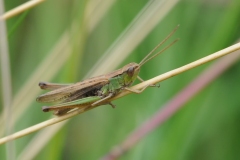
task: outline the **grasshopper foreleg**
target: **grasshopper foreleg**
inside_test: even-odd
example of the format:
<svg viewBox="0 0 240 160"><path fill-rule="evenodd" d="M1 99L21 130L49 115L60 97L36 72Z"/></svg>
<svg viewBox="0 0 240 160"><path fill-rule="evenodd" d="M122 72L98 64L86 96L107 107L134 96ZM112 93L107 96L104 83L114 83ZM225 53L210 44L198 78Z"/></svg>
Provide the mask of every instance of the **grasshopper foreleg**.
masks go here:
<svg viewBox="0 0 240 160"><path fill-rule="evenodd" d="M153 85L149 85L149 87L158 87L159 89L160 85L161 84L155 84ZM137 76L137 79L141 81L141 82L145 82L144 81L141 77Z"/></svg>

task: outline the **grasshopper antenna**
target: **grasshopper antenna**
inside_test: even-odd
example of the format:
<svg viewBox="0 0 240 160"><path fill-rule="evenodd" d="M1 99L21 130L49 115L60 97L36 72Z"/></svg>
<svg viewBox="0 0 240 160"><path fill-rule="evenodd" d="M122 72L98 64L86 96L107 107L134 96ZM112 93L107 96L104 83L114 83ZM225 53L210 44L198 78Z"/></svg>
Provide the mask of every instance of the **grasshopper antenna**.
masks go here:
<svg viewBox="0 0 240 160"><path fill-rule="evenodd" d="M159 54L163 52L169 48L179 40L179 38L175 40L170 44L158 52L153 56L145 60L144 62L140 63L140 67L141 66L150 60L154 58L159 55Z"/></svg>
<svg viewBox="0 0 240 160"><path fill-rule="evenodd" d="M169 35L162 41L148 54L139 64L141 66L147 62L148 61L154 58L160 54L161 53L168 49L170 47L180 39L178 39L174 40L172 43L157 53L153 56L149 58L150 55L156 51L156 49L157 49L171 37L176 31L179 27L179 25L177 25Z"/></svg>

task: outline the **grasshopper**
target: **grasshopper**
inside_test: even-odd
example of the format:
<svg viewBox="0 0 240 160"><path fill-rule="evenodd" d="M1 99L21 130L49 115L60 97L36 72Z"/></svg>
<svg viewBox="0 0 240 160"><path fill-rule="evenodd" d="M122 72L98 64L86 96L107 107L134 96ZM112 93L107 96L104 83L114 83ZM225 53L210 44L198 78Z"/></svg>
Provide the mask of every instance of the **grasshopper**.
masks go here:
<svg viewBox="0 0 240 160"><path fill-rule="evenodd" d="M143 82L143 81L138 75L140 71L141 66L150 60L154 58L174 44L179 39L177 39L157 53L151 57L148 57L159 47L172 36L173 33L178 29L178 25L171 33L150 52L139 64L132 62L117 70L107 74L87 79L83 81L72 84L60 84L44 82L40 82L39 85L41 89L50 90L48 93L41 95L35 99L39 102L48 103L56 103L56 105L44 107L41 109L45 112L54 111L54 114L60 116L68 113L76 109L92 106L97 106L101 105L110 104L114 108L115 106L110 102L108 100L124 90L139 94L140 93L150 86L158 86L156 85L148 85L140 90L134 90L129 88L136 79L138 79Z"/></svg>

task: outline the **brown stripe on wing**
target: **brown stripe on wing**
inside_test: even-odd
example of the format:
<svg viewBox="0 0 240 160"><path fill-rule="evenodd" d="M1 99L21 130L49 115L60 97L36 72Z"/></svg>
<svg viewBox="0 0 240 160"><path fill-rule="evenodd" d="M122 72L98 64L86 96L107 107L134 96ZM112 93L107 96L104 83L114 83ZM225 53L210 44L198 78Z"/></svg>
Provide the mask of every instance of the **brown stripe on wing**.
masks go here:
<svg viewBox="0 0 240 160"><path fill-rule="evenodd" d="M41 89L48 90L54 90L64 87L65 87L73 84L61 84L55 83L43 82L39 82L39 86Z"/></svg>

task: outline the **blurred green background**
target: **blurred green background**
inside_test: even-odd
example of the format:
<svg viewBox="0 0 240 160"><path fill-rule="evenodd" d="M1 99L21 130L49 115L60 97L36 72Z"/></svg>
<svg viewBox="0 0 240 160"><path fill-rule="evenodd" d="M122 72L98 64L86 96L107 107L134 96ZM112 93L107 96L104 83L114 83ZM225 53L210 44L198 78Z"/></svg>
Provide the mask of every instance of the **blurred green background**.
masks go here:
<svg viewBox="0 0 240 160"><path fill-rule="evenodd" d="M107 0L103 1L97 0L86 1L56 0L49 0L19 15L7 20L8 35L13 93L13 101L16 96L23 95L21 99L13 113L13 118L17 117L17 122L14 126L14 131L18 131L49 119L52 113L43 113L40 108L45 104L40 104L35 101L36 97L44 92L38 88L38 81L47 81L59 83L72 83L82 80L107 50L115 43L120 46L117 40L130 24L135 24L133 20L150 5L158 1L153 1L140 0L132 2L126 0L116 1ZM240 159L240 140L239 136L240 128L240 103L239 99L240 91L240 63L235 63L230 68L194 97L178 112L137 144L119 159L126 160L143 160L147 159L178 160L213 160ZM140 35L152 26L149 32L141 41L139 36L132 37L130 46L137 42L136 46L124 60L119 62L121 54L110 61L119 64L116 68L111 66L109 61L102 61L101 65L107 67L108 71L104 70L95 74L100 75L121 67L130 62L140 62L144 56L160 42L179 23L180 27L171 39L180 38L180 41L161 55L143 66L140 73L141 77L146 80L186 64L229 46L236 42L240 36L240 0L181 0L167 12L164 12L165 7L156 10L162 10L166 15L160 20L155 20L156 26L150 23L147 24L135 35ZM73 118L52 137L48 134L44 135L50 139L31 159L42 160L51 159L90 159L99 159L109 152L115 145L119 144L138 126L153 115L160 108L204 70L208 68L213 62L207 64L162 82L160 88L150 88L139 95L132 94L112 102L118 107L113 109L109 106L102 106ZM37 132L15 140L16 158L22 159L23 151L38 133ZM49 58L55 45L64 39L62 35L68 33L67 44L60 43L57 50L58 56L52 60ZM26 1L5 0L5 11L15 8ZM5 145L0 145L0 159L7 159ZM162 15L157 12L151 15L149 11L149 17L142 18L140 14L140 22ZM45 69L39 71L39 66L49 59L51 64ZM40 144L34 143L31 149L24 151L28 154L32 153ZM4 93L0 92L0 103L2 107L2 97ZM134 29L127 32L128 36L138 29ZM67 45L68 51L66 58L64 52ZM33 86L29 82L32 77L36 78L32 80ZM160 5L164 5L165 1L159 1ZM55 72L49 70L56 67ZM25 109L20 108L20 101L22 105ZM19 92L26 91L25 95ZM14 115L19 112L19 116Z"/></svg>

